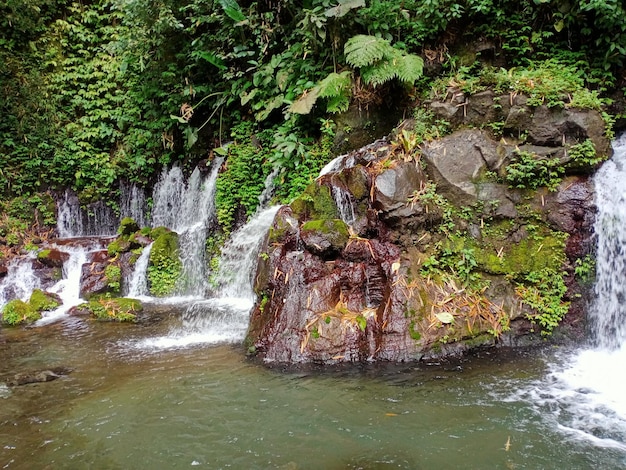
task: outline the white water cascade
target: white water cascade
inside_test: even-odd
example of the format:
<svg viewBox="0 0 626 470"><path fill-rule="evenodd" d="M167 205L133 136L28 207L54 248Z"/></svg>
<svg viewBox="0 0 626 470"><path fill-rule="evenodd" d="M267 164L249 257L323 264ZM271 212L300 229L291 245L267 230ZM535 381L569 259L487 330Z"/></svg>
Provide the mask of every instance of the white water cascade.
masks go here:
<svg viewBox="0 0 626 470"><path fill-rule="evenodd" d="M31 293L34 289L40 288L40 280L35 274L32 267L33 257L29 256L27 257L17 258L13 259L7 267L7 274L0 282L0 307L7 303L10 299L19 299L27 302Z"/></svg>
<svg viewBox="0 0 626 470"><path fill-rule="evenodd" d="M63 305L52 311L43 313L43 317L37 324L42 325L56 320L64 316L73 307L85 301L80 296L80 280L82 271L82 267L87 261L88 253L102 248L98 243L94 244L88 243L61 247L55 246L55 248L60 249L69 254L69 258L63 265L63 278L54 285L48 291L59 295Z"/></svg>
<svg viewBox="0 0 626 470"><path fill-rule="evenodd" d="M626 133L613 143L614 156L602 166L595 176L594 181L598 211L595 225L598 247L597 254L595 300L589 311L589 323L592 347L574 354L560 357L558 363L550 366L551 371L546 380L518 393L514 398L534 403L541 417L554 420L554 425L570 438L584 440L596 446L617 449L626 452L626 376L622 367L626 362Z"/></svg>
<svg viewBox="0 0 626 470"><path fill-rule="evenodd" d="M152 246L152 242L143 249L141 254L135 263L133 273L129 281L128 294L127 292L126 297L135 298L146 297L149 293L147 278L147 269Z"/></svg>
<svg viewBox="0 0 626 470"><path fill-rule="evenodd" d="M213 163L210 174L205 178L197 167L186 184L180 167L173 167L169 171L164 170L158 183L154 188L152 220L152 227L165 226L178 233L182 270L181 281L177 288L179 294L197 297L203 297L207 291L205 245L208 226L215 214L214 198L216 182L219 170L223 161L223 157L217 157Z"/></svg>
<svg viewBox="0 0 626 470"><path fill-rule="evenodd" d="M64 238L90 236L114 236L120 221L111 208L101 201L90 204L87 209L83 209L80 205L78 197L68 189L64 194L62 199L58 201L57 229L60 238Z"/></svg>
<svg viewBox="0 0 626 470"><path fill-rule="evenodd" d="M148 222L146 214L147 208L145 193L144 189L134 184L124 182L120 184L120 214L121 218L128 217L132 218L140 227L148 226Z"/></svg>

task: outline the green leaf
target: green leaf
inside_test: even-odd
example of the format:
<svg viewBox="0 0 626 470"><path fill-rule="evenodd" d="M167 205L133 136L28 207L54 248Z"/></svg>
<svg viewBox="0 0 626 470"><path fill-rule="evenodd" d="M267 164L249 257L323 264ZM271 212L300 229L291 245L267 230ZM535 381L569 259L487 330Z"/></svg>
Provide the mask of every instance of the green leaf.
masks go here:
<svg viewBox="0 0 626 470"><path fill-rule="evenodd" d="M185 127L184 134L187 140L187 148L191 148L197 142L198 138L198 130L190 126L186 128Z"/></svg>
<svg viewBox="0 0 626 470"><path fill-rule="evenodd" d="M344 16L351 10L357 8L365 6L365 0L345 0L337 5L326 10L324 15L327 17L333 17L340 18Z"/></svg>
<svg viewBox="0 0 626 470"><path fill-rule="evenodd" d="M313 106L317 100L319 96L319 85L309 90L304 92L289 108L289 112L300 114L309 114Z"/></svg>
<svg viewBox="0 0 626 470"><path fill-rule="evenodd" d="M435 316L440 322L446 324L450 324L454 322L454 317L451 313L447 312L439 312L441 313L436 313Z"/></svg>
<svg viewBox="0 0 626 470"><path fill-rule="evenodd" d="M170 118L179 122L179 123L186 124L187 124L187 121L183 118L179 116L173 115L170 114Z"/></svg>
<svg viewBox="0 0 626 470"><path fill-rule="evenodd" d="M399 80L407 84L412 84L422 76L424 62L422 58L416 55L409 54L407 55L400 55L396 60L396 72Z"/></svg>
<svg viewBox="0 0 626 470"><path fill-rule="evenodd" d="M375 63L381 60L385 57L393 54L394 50L387 40L367 35L356 35L348 40L344 47L344 51L347 63L354 67L364 67Z"/></svg>
<svg viewBox="0 0 626 470"><path fill-rule="evenodd" d="M223 9L225 14L235 21L238 22L244 21L246 18L236 0L218 0Z"/></svg>
<svg viewBox="0 0 626 470"><path fill-rule="evenodd" d="M348 94L350 92L352 84L352 71L344 71L339 74L335 73L331 73L318 84L317 86L319 90L319 96L323 98L330 97L334 97Z"/></svg>

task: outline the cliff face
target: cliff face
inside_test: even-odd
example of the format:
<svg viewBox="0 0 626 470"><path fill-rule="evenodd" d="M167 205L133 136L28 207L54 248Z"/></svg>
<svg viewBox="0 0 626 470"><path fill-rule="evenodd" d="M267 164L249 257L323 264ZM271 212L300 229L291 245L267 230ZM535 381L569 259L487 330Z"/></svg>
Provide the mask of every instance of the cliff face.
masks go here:
<svg viewBox="0 0 626 470"><path fill-rule="evenodd" d="M587 280L575 275L591 253L594 216L593 190L588 176L611 151L602 118L596 111L526 107L524 97L496 97L489 92L469 98L460 105L452 101L432 103L430 109L459 128L449 136L420 145L412 140L413 128L420 123L407 121L390 136L337 159L299 199L279 211L270 232L266 252L259 264L256 288L260 300L253 310L248 337L249 349L268 362L332 362L378 360L405 361L459 353L475 347L524 343L560 331L581 334ZM498 139L480 128L495 120L501 123L502 137Z"/></svg>

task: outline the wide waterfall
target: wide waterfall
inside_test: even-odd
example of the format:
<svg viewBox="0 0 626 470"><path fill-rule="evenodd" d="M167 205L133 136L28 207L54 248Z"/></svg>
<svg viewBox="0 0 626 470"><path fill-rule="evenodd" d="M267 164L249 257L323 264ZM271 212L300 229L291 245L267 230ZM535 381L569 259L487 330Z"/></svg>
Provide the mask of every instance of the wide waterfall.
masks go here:
<svg viewBox="0 0 626 470"><path fill-rule="evenodd" d="M11 261L7 267L7 274L0 282L0 307L12 299L19 299L25 301L29 299L32 290L40 287L40 280L34 273L32 264L34 259L31 255L26 257L16 258Z"/></svg>
<svg viewBox="0 0 626 470"><path fill-rule="evenodd" d="M168 170L164 170L159 181L154 189L153 201L152 222L152 227L165 226L179 234L180 253L182 264L182 275L177 290L179 295L188 295L198 297L204 297L207 289L207 281L205 247L208 227L215 216L215 207L214 203L215 187L219 170L223 161L223 157L218 157L213 162L210 173L206 178L196 167L186 184L181 168L175 166Z"/></svg>
<svg viewBox="0 0 626 470"><path fill-rule="evenodd" d="M57 230L60 238L92 236L110 236L114 235L119 224L119 219L111 208L102 201L98 201L89 205L85 208L81 207L77 195L68 189L64 194L62 199L58 201L58 205Z"/></svg>

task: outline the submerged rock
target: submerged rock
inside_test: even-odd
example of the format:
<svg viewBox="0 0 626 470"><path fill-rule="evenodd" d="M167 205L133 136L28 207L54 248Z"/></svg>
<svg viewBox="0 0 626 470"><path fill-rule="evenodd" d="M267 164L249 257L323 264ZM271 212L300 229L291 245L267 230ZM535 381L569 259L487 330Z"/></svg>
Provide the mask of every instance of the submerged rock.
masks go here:
<svg viewBox="0 0 626 470"><path fill-rule="evenodd" d="M11 387L27 385L28 384L48 382L55 380L68 375L73 371L69 368L65 367L53 367L53 368L30 372L18 373L6 380L6 384Z"/></svg>

